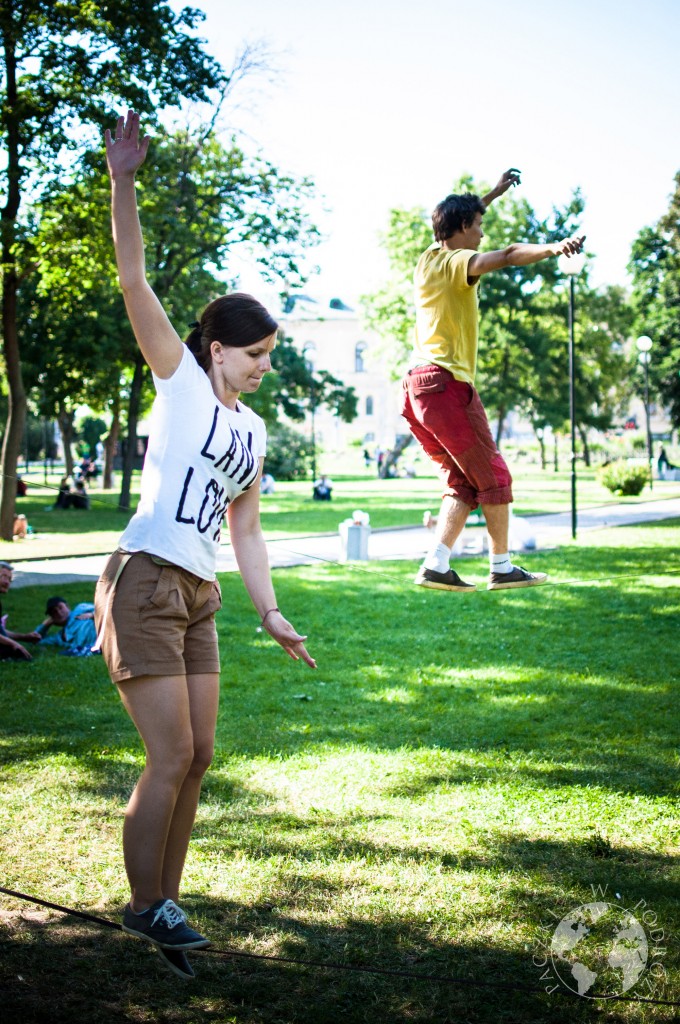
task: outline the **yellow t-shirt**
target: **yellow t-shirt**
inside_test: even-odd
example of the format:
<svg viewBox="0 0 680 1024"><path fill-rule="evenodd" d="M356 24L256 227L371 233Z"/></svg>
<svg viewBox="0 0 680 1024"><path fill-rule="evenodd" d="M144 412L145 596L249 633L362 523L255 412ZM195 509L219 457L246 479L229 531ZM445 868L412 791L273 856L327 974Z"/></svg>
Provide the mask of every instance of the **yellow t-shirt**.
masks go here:
<svg viewBox="0 0 680 1024"><path fill-rule="evenodd" d="M415 295L416 315L415 338L415 357L418 362L431 362L450 371L456 379L474 385L478 344L478 279L472 286L467 283L467 264L476 251L467 249L447 250L436 242L420 256L415 273Z"/></svg>

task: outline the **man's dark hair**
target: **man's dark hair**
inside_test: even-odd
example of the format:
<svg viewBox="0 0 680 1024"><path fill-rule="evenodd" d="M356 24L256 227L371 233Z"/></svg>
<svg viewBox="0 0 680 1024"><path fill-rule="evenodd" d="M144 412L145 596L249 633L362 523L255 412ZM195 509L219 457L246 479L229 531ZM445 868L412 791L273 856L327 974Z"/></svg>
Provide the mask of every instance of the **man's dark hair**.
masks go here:
<svg viewBox="0 0 680 1024"><path fill-rule="evenodd" d="M50 615L54 608L58 605L62 603L66 604L63 598L58 596L53 596L48 599L46 606L46 614Z"/></svg>
<svg viewBox="0 0 680 1024"><path fill-rule="evenodd" d="M443 241L459 231L471 226L477 213L484 214L486 209L481 199L473 193L458 194L450 194L435 207L432 216L432 224L436 241Z"/></svg>

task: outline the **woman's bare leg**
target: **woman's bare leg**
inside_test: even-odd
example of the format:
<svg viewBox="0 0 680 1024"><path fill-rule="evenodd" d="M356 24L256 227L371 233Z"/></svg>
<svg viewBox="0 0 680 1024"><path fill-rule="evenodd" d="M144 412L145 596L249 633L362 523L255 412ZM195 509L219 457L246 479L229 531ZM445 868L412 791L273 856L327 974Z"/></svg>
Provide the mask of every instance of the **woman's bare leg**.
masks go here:
<svg viewBox="0 0 680 1024"><path fill-rule="evenodd" d="M194 747L194 757L178 794L168 832L163 863L161 882L164 897L178 902L180 883L196 813L203 777L212 760L219 696L219 675L215 674L187 675L187 682Z"/></svg>
<svg viewBox="0 0 680 1024"><path fill-rule="evenodd" d="M157 677L143 676L117 684L122 701L139 732L146 750L146 764L126 809L123 837L125 866L131 889L131 907L139 913L164 896L162 880L166 845L177 799L194 757L194 744L186 676Z"/></svg>

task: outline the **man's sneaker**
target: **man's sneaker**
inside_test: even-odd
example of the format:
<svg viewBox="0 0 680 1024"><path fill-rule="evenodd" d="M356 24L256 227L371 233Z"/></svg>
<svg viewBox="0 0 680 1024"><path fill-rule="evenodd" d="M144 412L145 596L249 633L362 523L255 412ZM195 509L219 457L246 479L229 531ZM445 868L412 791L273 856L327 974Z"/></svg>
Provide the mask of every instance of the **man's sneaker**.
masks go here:
<svg viewBox="0 0 680 1024"><path fill-rule="evenodd" d="M545 583L548 577L546 573L539 573L533 574L520 567L514 567L510 573L491 573L487 587L488 590L521 588L539 585Z"/></svg>
<svg viewBox="0 0 680 1024"><path fill-rule="evenodd" d="M476 585L463 581L456 572L450 569L445 573L441 573L427 568L421 567L415 578L414 583L431 589L437 589L464 592L471 592L476 590Z"/></svg>
<svg viewBox="0 0 680 1024"><path fill-rule="evenodd" d="M145 911L140 914L135 914L129 904L125 908L122 927L125 932L147 940L157 947L184 950L206 948L211 942L186 924L186 917L171 899L160 899Z"/></svg>
<svg viewBox="0 0 680 1024"><path fill-rule="evenodd" d="M192 968L186 955L182 950L158 947L158 952L163 962L174 974L183 979L188 980L195 977L195 973Z"/></svg>

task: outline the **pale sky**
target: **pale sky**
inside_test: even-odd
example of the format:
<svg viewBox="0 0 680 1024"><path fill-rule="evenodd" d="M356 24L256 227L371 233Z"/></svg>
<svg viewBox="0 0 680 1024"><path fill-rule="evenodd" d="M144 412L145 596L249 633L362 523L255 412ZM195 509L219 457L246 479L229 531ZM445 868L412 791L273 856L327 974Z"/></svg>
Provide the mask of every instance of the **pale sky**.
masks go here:
<svg viewBox="0 0 680 1024"><path fill-rule="evenodd" d="M306 286L309 294L336 295L350 302L379 283L386 270L377 240L393 206L423 206L429 211L449 191L454 178L465 172L493 182L509 165L522 169L521 191L541 215L568 201L572 188L581 186L587 203L582 228L595 255L593 283L627 283L626 267L633 239L641 228L664 213L680 163L680 1L668 0L577 0L560 4L546 0L486 0L485 4L447 0L348 0L339 5L308 0L192 0L208 16L200 31L209 49L228 68L243 41L266 40L283 72L273 84L261 81L257 95L241 94L242 106L230 114L232 122L261 146L264 155L283 170L313 177L329 211L317 219L328 240L311 254L310 264L319 263L322 273ZM252 275L244 267L243 285L251 286Z"/></svg>

